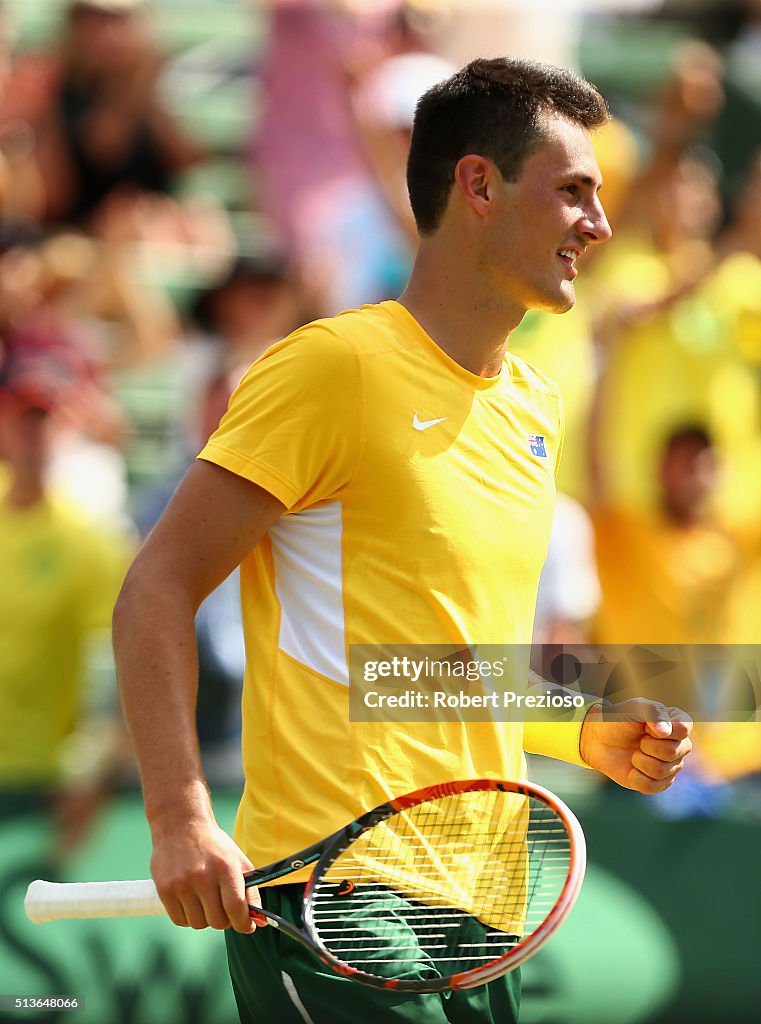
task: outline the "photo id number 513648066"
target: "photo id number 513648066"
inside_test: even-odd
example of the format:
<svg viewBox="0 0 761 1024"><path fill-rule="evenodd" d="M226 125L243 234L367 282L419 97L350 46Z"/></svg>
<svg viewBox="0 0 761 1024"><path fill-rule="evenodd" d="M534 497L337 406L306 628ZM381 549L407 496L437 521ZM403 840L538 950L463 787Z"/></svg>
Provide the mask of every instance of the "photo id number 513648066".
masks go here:
<svg viewBox="0 0 761 1024"><path fill-rule="evenodd" d="M84 997L75 995L28 995L0 995L0 1011L15 1011L21 1013L28 1011L36 1012L47 1010L57 1012L68 1010L80 1010L84 1008Z"/></svg>

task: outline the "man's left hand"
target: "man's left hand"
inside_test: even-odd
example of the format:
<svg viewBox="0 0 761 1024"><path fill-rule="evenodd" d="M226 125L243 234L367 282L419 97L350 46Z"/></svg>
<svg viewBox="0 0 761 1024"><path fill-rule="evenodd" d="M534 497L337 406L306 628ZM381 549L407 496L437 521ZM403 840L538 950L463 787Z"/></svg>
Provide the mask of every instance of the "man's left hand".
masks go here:
<svg viewBox="0 0 761 1024"><path fill-rule="evenodd" d="M681 709L666 706L656 701L636 698L612 705L594 705L587 714L581 729L580 748L581 756L588 765L604 774L623 787L645 794L655 794L665 790L672 785L692 747L691 739L692 721Z"/></svg>

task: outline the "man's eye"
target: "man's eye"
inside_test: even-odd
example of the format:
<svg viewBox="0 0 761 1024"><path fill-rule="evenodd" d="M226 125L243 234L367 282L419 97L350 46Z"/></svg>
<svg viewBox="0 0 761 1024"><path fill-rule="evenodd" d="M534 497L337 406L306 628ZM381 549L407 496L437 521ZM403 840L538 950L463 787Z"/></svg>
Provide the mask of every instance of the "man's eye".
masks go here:
<svg viewBox="0 0 761 1024"><path fill-rule="evenodd" d="M578 195L578 186L572 184L568 184L570 185L563 186L563 190L574 196L574 197Z"/></svg>

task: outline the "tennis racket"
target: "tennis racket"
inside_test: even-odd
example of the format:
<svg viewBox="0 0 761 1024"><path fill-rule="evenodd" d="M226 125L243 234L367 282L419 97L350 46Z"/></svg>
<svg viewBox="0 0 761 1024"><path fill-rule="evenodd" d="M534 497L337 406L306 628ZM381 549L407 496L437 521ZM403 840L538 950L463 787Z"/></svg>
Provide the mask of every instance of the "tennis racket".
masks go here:
<svg viewBox="0 0 761 1024"><path fill-rule="evenodd" d="M311 863L316 865L305 889L301 929L265 909L250 907L251 916L264 915L269 923L310 949L322 962L340 974L373 987L415 992L438 992L476 987L509 972L535 953L557 930L576 900L582 883L586 860L584 836L577 819L556 795L532 783L484 779L438 784L392 800L368 812L324 840L288 858L246 874L246 887L281 879ZM158 914L165 912L151 881L56 884L39 880L29 886L25 904L28 918L39 923L63 918Z"/></svg>

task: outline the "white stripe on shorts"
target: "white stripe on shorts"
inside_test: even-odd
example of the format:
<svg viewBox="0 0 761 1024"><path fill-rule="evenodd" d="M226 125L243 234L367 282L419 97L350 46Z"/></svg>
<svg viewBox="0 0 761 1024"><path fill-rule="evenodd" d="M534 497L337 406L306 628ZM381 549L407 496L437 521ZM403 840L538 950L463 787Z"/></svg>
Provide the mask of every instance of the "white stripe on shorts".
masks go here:
<svg viewBox="0 0 761 1024"><path fill-rule="evenodd" d="M292 978L288 974L283 971L281 977L285 988L293 1004L306 1024L314 1024L313 1020L304 1006L299 996Z"/></svg>

